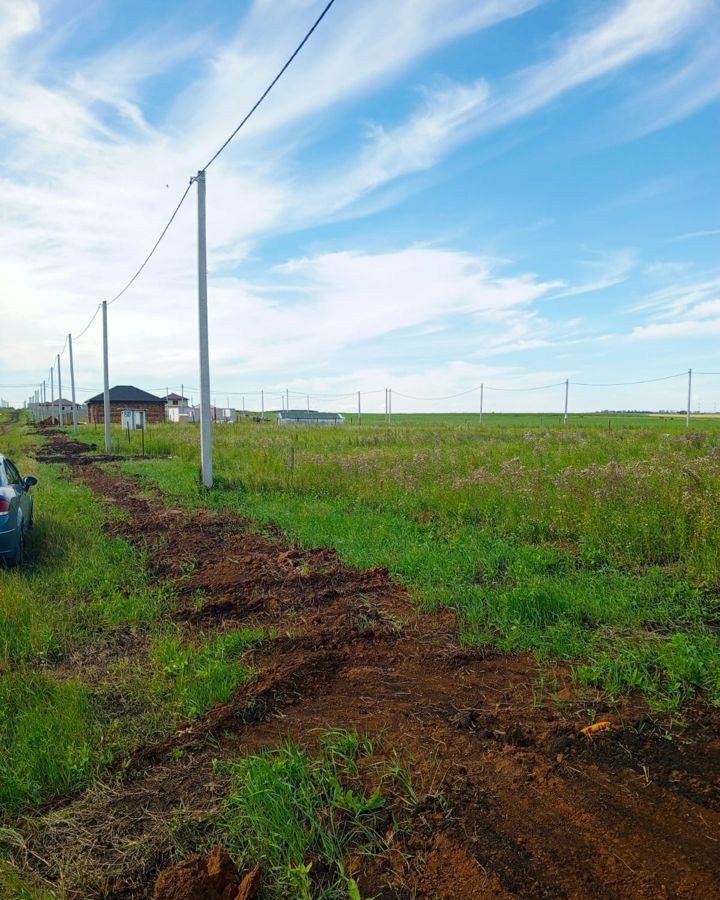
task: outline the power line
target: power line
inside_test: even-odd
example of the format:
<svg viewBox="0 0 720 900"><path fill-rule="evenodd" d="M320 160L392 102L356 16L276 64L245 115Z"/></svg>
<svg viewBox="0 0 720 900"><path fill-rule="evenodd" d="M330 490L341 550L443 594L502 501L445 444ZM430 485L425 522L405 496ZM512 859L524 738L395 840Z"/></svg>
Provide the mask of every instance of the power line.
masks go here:
<svg viewBox="0 0 720 900"><path fill-rule="evenodd" d="M257 101L222 145L204 166L205 171L211 165L230 143L259 107L292 63L334 4L335 0L330 0L297 47Z"/></svg>
<svg viewBox="0 0 720 900"><path fill-rule="evenodd" d="M99 303L95 311L87 324L83 330L75 338L76 342L81 339L84 335L89 329L93 323L99 312L102 306Z"/></svg>
<svg viewBox="0 0 720 900"><path fill-rule="evenodd" d="M595 386L599 387L626 386L653 383L664 381L687 376L687 372L682 372L671 375L651 379L635 381L610 383L584 383L571 381L570 384L576 386ZM712 373L695 373L698 374L714 374Z"/></svg>
<svg viewBox="0 0 720 900"><path fill-rule="evenodd" d="M330 0L294 51L280 70L249 111L227 139L206 164L203 169L207 169L224 150L259 107L295 59L336 1ZM192 178L158 238L140 266L120 291L108 301L108 307L118 300L132 285L142 272L158 248L176 217L194 182ZM99 305L86 328L75 337L76 342L85 334L96 317L100 308Z"/></svg>
<svg viewBox="0 0 720 900"><path fill-rule="evenodd" d="M123 295L139 276L157 249L178 213L192 186L194 180L191 180L185 190L163 230L150 251L136 272L125 285L113 298L108 301L108 306L111 305Z"/></svg>
<svg viewBox="0 0 720 900"><path fill-rule="evenodd" d="M489 385L484 386L485 390L505 392L520 392L542 390L562 386L566 383L563 381L559 382L531 387L507 388L494 387Z"/></svg>

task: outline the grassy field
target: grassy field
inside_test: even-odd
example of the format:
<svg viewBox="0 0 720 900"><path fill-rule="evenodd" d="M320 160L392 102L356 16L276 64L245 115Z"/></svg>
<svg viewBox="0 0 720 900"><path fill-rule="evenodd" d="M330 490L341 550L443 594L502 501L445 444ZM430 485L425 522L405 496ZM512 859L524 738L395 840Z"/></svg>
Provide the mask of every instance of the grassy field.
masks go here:
<svg viewBox="0 0 720 900"><path fill-rule="evenodd" d="M129 455L118 468L160 487L174 507L237 511L259 524L275 522L304 547L334 546L345 561L359 567L384 566L410 590L421 609L453 608L466 643L533 652L541 664L536 696L552 698L555 661L569 664L583 696L606 699L638 693L682 724L693 701L720 706L720 559L715 547L720 526L720 422L711 419L687 432L681 419L588 417L566 427L534 417L495 417L482 427L471 416L405 417L385 426L380 418L335 429L295 429L248 422L213 429L217 484L210 492L199 487L198 428L172 425L152 427L145 436L146 459L138 459L140 436L114 432L114 451ZM19 572L0 571L0 896L65 897L52 883L36 886L10 862L22 860L25 836L50 821L37 812L48 799L81 793L141 746L170 735L258 677L245 652L278 638L277 627L188 628L172 617L178 602L178 580L152 575L145 553L104 526L121 514L57 464L41 465L32 456L41 438L12 414L1 412L0 445L28 473L39 475L37 526L29 542L29 563ZM218 763L226 792L208 817L175 813L167 825L176 857L220 842L245 868L261 857L268 866L267 896L360 897L349 861L386 852L386 832L402 833L416 797L403 762L371 736L335 730L318 739L318 747L289 742ZM89 444L102 436L86 425L79 436Z"/></svg>
<svg viewBox="0 0 720 900"><path fill-rule="evenodd" d="M475 416L437 416L398 416L390 427L377 417L366 424L335 429L282 429L273 424L216 426L214 436L217 485L210 493L198 489L198 430L192 426L157 426L146 433L146 452L173 457L124 463L183 503L234 509L261 522L275 521L304 546L334 545L348 562L361 567L383 565L416 592L419 602L429 608L448 607L458 611L465 639L471 643L491 642L507 650L531 650L540 658L571 661L578 680L619 695L637 688L658 708L674 709L699 692L709 703L720 703L720 646L716 627L720 610L720 555L716 552L720 518L720 422L709 418L687 432L680 418L654 416L579 416L564 428L557 421L540 427L540 416L489 416L481 429ZM118 452L138 453L139 434L128 440L118 432L114 439ZM81 432L84 440L98 439L91 428Z"/></svg>

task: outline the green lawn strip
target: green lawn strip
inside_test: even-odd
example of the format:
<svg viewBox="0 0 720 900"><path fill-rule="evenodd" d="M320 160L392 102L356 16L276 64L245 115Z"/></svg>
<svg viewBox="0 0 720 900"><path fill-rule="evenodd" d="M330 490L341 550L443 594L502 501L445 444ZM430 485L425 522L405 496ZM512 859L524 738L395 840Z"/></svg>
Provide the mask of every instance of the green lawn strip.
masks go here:
<svg viewBox="0 0 720 900"><path fill-rule="evenodd" d="M122 463L127 471L138 472L183 504L235 510L259 522L275 522L304 546L334 545L348 563L362 567L385 565L398 578L417 590L427 607L448 606L461 613L464 636L472 642L492 641L507 649L532 650L542 658L558 658L584 664L582 678L618 693L639 687L658 705L674 707L698 690L718 703L715 675L720 646L712 627L719 610L720 559L715 549L720 520L717 445L709 438L640 433L614 436L610 452L602 433L551 436L496 432L480 451L463 437L458 448L469 455L483 453L491 479L483 473L476 483L458 484L458 477L480 462L457 461L452 477L441 452L435 463L436 475L426 462L410 477L397 459L418 454L416 434L396 433L398 445L385 460L397 478L359 483L351 461L358 451L347 432L344 445L336 434L297 438L325 451L319 461L305 463L312 475L299 464L292 476L278 464L279 452L268 450L277 437L240 428L234 439L247 438L249 443L232 446L231 430L220 431L216 490L198 490L196 466L188 442L194 431L177 432L177 459ZM696 665L679 669L665 648L676 633L695 648ZM635 652L643 657L646 676L640 680L620 660ZM382 429L362 429L354 438L366 445L390 439ZM174 434L168 426L157 439L170 442ZM623 464L606 461L614 454Z"/></svg>
<svg viewBox="0 0 720 900"><path fill-rule="evenodd" d="M221 843L245 871L261 860L266 871L262 896L303 900L360 900L359 888L348 863L352 857L382 853L386 848L384 835L391 830L402 832L405 811L416 801L407 773L394 755L384 756L370 738L347 732L331 731L322 735L315 753L291 743L232 761L215 763L229 780L228 792L218 813L202 822L180 816L172 827L179 856Z"/></svg>

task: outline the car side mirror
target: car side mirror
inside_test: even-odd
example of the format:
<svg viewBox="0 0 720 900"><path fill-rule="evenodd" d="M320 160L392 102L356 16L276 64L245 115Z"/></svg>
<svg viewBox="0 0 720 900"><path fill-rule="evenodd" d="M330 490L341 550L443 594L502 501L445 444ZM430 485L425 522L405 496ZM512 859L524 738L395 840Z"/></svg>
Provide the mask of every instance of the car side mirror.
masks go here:
<svg viewBox="0 0 720 900"><path fill-rule="evenodd" d="M33 476L28 476L23 479L23 483L25 490L29 490L38 483L38 479Z"/></svg>

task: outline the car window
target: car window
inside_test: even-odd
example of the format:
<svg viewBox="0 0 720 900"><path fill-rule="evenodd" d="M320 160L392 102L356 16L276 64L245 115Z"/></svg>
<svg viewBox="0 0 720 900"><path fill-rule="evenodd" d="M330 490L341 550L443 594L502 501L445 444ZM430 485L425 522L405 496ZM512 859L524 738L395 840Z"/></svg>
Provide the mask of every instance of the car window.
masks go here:
<svg viewBox="0 0 720 900"><path fill-rule="evenodd" d="M7 459L4 462L8 483L11 484L21 484L22 480L18 471L14 464Z"/></svg>

